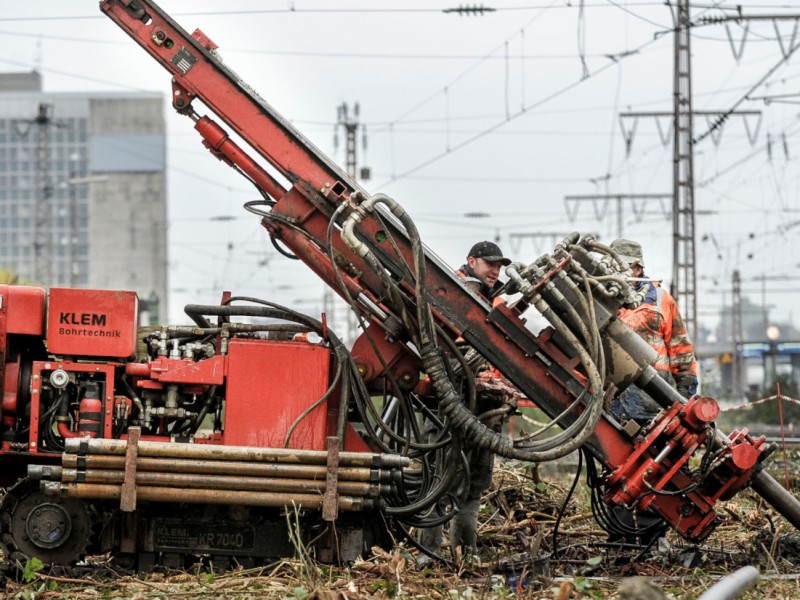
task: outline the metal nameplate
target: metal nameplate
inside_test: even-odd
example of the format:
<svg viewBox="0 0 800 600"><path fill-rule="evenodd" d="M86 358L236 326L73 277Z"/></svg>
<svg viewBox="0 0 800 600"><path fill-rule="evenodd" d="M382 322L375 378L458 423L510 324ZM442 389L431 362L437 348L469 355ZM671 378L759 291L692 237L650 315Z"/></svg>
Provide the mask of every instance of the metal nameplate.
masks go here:
<svg viewBox="0 0 800 600"><path fill-rule="evenodd" d="M153 544L155 550L168 550L217 551L236 551L253 550L255 546L255 531L252 526L241 524L214 525L209 523L158 520L153 529Z"/></svg>
<svg viewBox="0 0 800 600"><path fill-rule="evenodd" d="M198 58L192 54L183 46L173 57L170 61L185 75L194 65L198 60Z"/></svg>

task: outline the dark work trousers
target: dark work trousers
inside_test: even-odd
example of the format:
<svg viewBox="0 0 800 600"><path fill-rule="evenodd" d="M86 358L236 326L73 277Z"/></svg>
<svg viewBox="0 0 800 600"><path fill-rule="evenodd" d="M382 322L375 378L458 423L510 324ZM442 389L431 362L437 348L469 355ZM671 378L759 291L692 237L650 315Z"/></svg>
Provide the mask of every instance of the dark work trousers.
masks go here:
<svg viewBox="0 0 800 600"><path fill-rule="evenodd" d="M620 506L616 506L611 510L618 523L627 528L640 530L640 535L616 533L610 533L609 541L624 541L630 543L639 543L646 546L656 538L661 536L666 526L666 522L656 513L650 510L630 510ZM652 398L634 385L631 385L611 401L611 413L618 419L623 421L633 420L643 428L656 417L661 408Z"/></svg>
<svg viewBox="0 0 800 600"><path fill-rule="evenodd" d="M464 448L469 470L469 484L467 489L463 488L468 476L461 469L450 491L460 502L456 516L450 522L450 543L453 556L457 556L457 548L461 549L462 554L475 553L477 541L477 523L481 497L491 487L495 454L487 449L476 447ZM438 553L443 540L442 525L421 530L420 541L425 546ZM436 440L441 432L431 423L427 422L427 437L430 442ZM496 401L479 401L478 405L480 409L489 410L489 406L497 407ZM497 418L495 423L488 424L496 432L501 432L502 420Z"/></svg>

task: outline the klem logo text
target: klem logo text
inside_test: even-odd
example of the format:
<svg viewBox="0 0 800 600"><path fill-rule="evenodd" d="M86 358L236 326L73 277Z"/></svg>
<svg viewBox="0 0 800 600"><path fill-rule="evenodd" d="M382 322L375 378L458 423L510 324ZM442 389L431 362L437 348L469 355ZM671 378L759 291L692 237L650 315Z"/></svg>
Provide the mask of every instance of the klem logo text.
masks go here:
<svg viewBox="0 0 800 600"><path fill-rule="evenodd" d="M87 313L61 312L59 316L59 324L77 325L104 326L107 324L107 315L99 313Z"/></svg>

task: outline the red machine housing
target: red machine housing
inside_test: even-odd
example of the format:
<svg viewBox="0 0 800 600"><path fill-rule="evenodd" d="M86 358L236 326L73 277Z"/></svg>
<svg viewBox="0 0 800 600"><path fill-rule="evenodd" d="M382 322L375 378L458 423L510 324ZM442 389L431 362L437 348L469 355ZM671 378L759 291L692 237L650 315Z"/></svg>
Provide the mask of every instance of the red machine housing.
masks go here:
<svg viewBox="0 0 800 600"><path fill-rule="evenodd" d="M138 299L135 292L75 289L50 288L47 315L47 342L49 352L56 355L126 358L133 354L136 344L138 313Z"/></svg>
<svg viewBox="0 0 800 600"><path fill-rule="evenodd" d="M130 395L141 397L142 439L169 441L177 435L176 423L196 417L199 400L211 396L218 414L217 424L192 435L195 443L287 449L326 450L326 437L336 434L338 398L331 388L332 352L322 343L310 343L304 338L277 340L233 336L224 353L204 354L171 340L155 341L159 334L151 334L149 356L136 348L138 301L135 293L103 290L51 289L49 296L40 288L0 286L0 358L3 399L1 418L3 438L1 452L59 456L63 440L74 437L125 438L134 408ZM346 436L345 450L368 451L367 446L351 431ZM8 486L23 473L6 468L0 476L0 484ZM129 382L130 390L118 388L123 378ZM19 410L29 397L29 406Z"/></svg>
<svg viewBox="0 0 800 600"><path fill-rule="evenodd" d="M0 335L0 350L4 350L6 334L43 335L43 320L46 294L44 289L34 287L0 285Z"/></svg>
<svg viewBox="0 0 800 600"><path fill-rule="evenodd" d="M45 291L40 288L21 286L0 285L0 390L2 390L2 402L0 406L0 430L14 426L16 416L21 360L14 348L9 348L8 336L42 336L44 331Z"/></svg>
<svg viewBox="0 0 800 600"><path fill-rule="evenodd" d="M385 543L386 529L374 518L360 524L341 512L374 512L393 491L401 468L411 462L406 457L377 455L341 415L341 350L334 351L325 327L282 307L243 324L236 313L194 326L159 326L137 331L138 300L134 292L68 289L42 289L2 286L0 292L0 376L4 392L0 421L0 487L9 489L0 503L0 547L13 561L36 555L49 564L71 565L88 551L134 554L139 568L147 570L161 552L236 556L238 561L283 557L291 551L283 509L289 505L304 510L320 556L329 562L340 556L350 561L376 543ZM345 543L319 536L319 528L332 521ZM225 293L222 306L198 307L213 314L215 309L237 311ZM48 531L46 540L27 533L32 529ZM312 331L322 337L309 342ZM102 528L101 540L91 533Z"/></svg>
<svg viewBox="0 0 800 600"><path fill-rule="evenodd" d="M301 449L324 450L326 446L328 408L326 400L320 401L329 385L331 353L327 348L302 342L288 342L233 340L229 349L227 375L227 402L223 442L227 445L266 447L287 447ZM294 427L289 435L289 430L301 414L313 406L312 411Z"/></svg>

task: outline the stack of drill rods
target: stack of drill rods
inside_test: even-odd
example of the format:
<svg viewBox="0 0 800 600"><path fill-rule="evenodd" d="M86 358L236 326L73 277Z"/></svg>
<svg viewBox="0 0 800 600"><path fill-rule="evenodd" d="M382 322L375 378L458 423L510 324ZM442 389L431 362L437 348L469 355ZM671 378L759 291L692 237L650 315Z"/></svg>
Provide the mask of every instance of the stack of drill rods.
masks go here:
<svg viewBox="0 0 800 600"><path fill-rule="evenodd" d="M287 478L247 477L223 475L215 475L203 473L162 472L142 471L136 470L136 485L167 487L167 486L183 486L187 488L230 489L250 491L291 492L304 493L324 493L326 480ZM86 483L123 484L125 475L124 470L82 469L71 469L50 467L41 478L66 483ZM337 493L363 497L378 497L392 492L392 486L358 481L348 481L339 479L337 483Z"/></svg>
<svg viewBox="0 0 800 600"><path fill-rule="evenodd" d="M139 441L136 462L136 497L141 501L201 503L280 507L296 505L311 509L322 507L326 483L328 452L321 451L222 446ZM66 439L66 449L62 460L63 468L43 466L38 478L51 480L42 483L44 491L53 495L102 500L119 499L124 478L127 442L123 440L87 439ZM400 469L411 462L403 456L348 452L340 452L337 471L338 506L340 510L367 510L381 504L376 498L392 491L391 481L400 478Z"/></svg>
<svg viewBox="0 0 800 600"><path fill-rule="evenodd" d="M146 457L205 459L220 460L235 460L253 462L273 462L327 465L328 455L327 451L322 451L282 448L267 448L213 445L209 444L187 444L147 441L138 441L138 455ZM380 468L400 468L410 465L410 459L396 454L377 454L343 451L338 453L338 465ZM123 440L68 438L65 442L65 452L76 454L89 454L126 455L127 442Z"/></svg>
<svg viewBox="0 0 800 600"><path fill-rule="evenodd" d="M255 463L236 461L149 458L139 456L136 462L136 470L169 473L185 473L307 479L325 481L328 467L320 465L288 464L280 463ZM116 470L124 471L125 466L125 456L98 455L80 456L73 454L62 454L62 466L66 469L81 469ZM399 475L399 471L395 470L340 466L337 470L338 479L347 481L386 482Z"/></svg>
<svg viewBox="0 0 800 600"><path fill-rule="evenodd" d="M323 504L323 494L307 494L245 491L241 490L189 489L178 487L162 487L136 486L137 501L144 501L174 503L238 505L282 508L295 506L304 509L321 509ZM122 486L116 485L81 483L66 484L48 481L44 481L41 486L46 495L96 500L120 500ZM380 507L380 503L373 499L358 497L338 495L338 509L348 511L362 511Z"/></svg>

